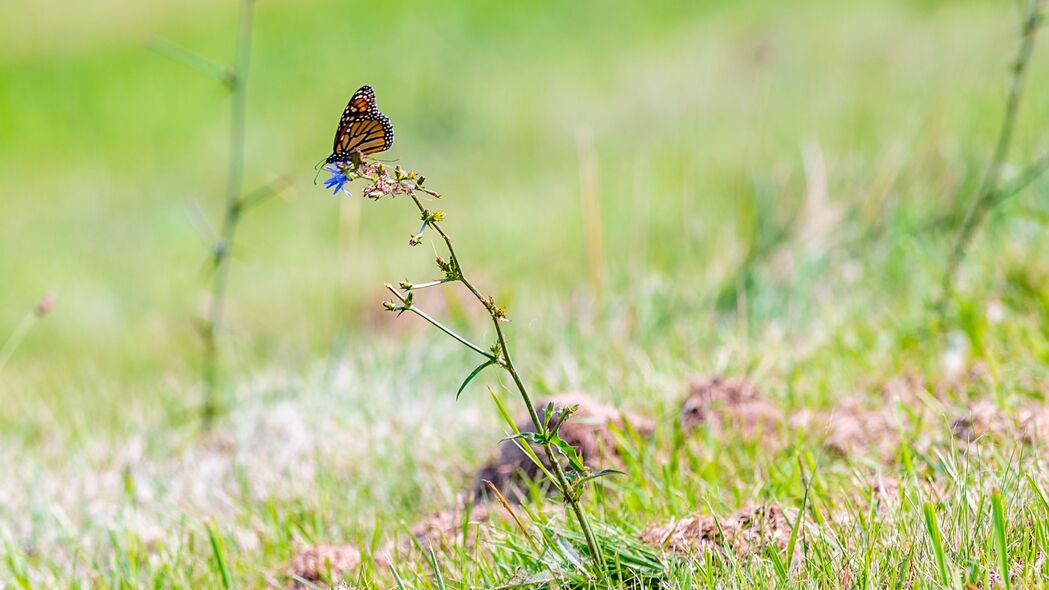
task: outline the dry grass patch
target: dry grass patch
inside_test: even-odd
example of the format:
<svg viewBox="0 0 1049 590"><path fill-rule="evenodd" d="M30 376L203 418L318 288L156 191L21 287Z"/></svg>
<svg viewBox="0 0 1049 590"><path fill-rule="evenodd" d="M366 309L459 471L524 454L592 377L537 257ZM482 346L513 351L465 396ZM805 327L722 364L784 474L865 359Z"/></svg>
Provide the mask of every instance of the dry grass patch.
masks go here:
<svg viewBox="0 0 1049 590"><path fill-rule="evenodd" d="M641 540L647 544L681 556L697 560L712 552L719 554L731 553L738 557L750 557L769 547L782 551L786 549L791 535L791 522L778 506L766 503L742 509L725 517L699 513L659 526L651 526L641 534ZM798 517L796 511L792 511L791 520Z"/></svg>
<svg viewBox="0 0 1049 590"><path fill-rule="evenodd" d="M361 555L359 550L349 545L321 544L307 548L292 558L288 571L290 582L290 587L294 589L308 589L315 586L328 587L328 582L336 582L354 573L361 566Z"/></svg>
<svg viewBox="0 0 1049 590"><path fill-rule="evenodd" d="M783 411L768 400L766 396L751 383L743 379L730 379L719 377L696 376L689 383L689 392L682 404L680 417L684 432L690 432L701 425L708 425L717 432L731 429L738 430L746 439L778 431L783 424Z"/></svg>

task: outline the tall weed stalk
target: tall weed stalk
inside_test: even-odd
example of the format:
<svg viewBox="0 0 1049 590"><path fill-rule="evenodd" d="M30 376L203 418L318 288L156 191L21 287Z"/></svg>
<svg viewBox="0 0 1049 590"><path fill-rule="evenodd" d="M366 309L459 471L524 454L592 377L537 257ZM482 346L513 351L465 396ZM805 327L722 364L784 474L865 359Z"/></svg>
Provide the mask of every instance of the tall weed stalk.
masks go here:
<svg viewBox="0 0 1049 590"><path fill-rule="evenodd" d="M409 244L414 247L421 243L427 230L437 235L444 246L447 256L437 256L435 263L441 278L420 283L402 281L396 287L388 282L385 286L394 299L382 302L385 310L401 315L407 312L418 316L481 357L482 361L466 378L457 393L457 398L469 383L489 367L498 367L508 375L528 412L535 432L517 432L512 420L507 421L515 433L511 438L518 442L565 500L581 531L596 572L600 572L601 550L581 503L586 484L596 478L611 474L613 469L591 473L575 448L558 436L558 430L578 407L567 407L555 412L552 406L546 407L541 418L511 353L504 327L509 320L506 308L499 305L493 297L484 295L467 276L452 239L441 224L445 219L445 213L428 208L423 199L440 199L440 194L424 187L425 177L397 166L392 172L382 163L363 159L358 152L350 161L326 166L332 177L324 185L338 192L348 183L357 180L369 182L361 191L363 197L376 200L386 197L404 196L413 203L422 221L419 231L410 237ZM415 292L446 283L460 283L487 313L495 331L495 342L487 347L476 344L439 321L415 304ZM541 448L545 462L529 450L532 443Z"/></svg>

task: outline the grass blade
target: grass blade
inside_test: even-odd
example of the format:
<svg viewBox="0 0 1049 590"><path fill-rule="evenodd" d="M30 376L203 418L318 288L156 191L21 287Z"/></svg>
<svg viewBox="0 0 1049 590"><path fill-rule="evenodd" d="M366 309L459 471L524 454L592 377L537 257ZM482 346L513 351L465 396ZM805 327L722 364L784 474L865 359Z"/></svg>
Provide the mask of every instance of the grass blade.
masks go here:
<svg viewBox="0 0 1049 590"><path fill-rule="evenodd" d="M1000 490L995 490L991 496L994 538L998 549L998 558L1001 577L1006 590L1011 589L1007 548L1006 529L1007 529L1002 495Z"/></svg>
<svg viewBox="0 0 1049 590"><path fill-rule="evenodd" d="M517 439L522 434L517 427L508 410L494 390L489 387L489 393L496 405L501 416L515 436L511 438L516 445L526 454L541 471L548 480L556 485L557 481L547 468L545 463L536 455L530 444L524 443L520 443Z"/></svg>
<svg viewBox="0 0 1049 590"><path fill-rule="evenodd" d="M927 502L923 504L923 510L927 531L929 535L939 572L940 581L945 587L949 586L949 576L947 563L943 545L941 532L938 525L935 512L935 508L931 502Z"/></svg>
<svg viewBox="0 0 1049 590"><path fill-rule="evenodd" d="M432 546L429 546L427 555L428 561L431 567L435 577L435 582L439 590L446 590L445 583L435 554Z"/></svg>
<svg viewBox="0 0 1049 590"><path fill-rule="evenodd" d="M807 503L813 479L810 477L806 485L801 507L796 521L793 525L786 550L786 562L788 570L792 562L793 556L801 526L804 520L807 507ZM804 478L804 469L802 461L799 456L798 460L800 472Z"/></svg>
<svg viewBox="0 0 1049 590"><path fill-rule="evenodd" d="M217 529L217 523L214 520L206 526L211 547L217 568L221 576L223 587L227 590L232 589L232 583L230 574L225 557L224 544L220 535Z"/></svg>

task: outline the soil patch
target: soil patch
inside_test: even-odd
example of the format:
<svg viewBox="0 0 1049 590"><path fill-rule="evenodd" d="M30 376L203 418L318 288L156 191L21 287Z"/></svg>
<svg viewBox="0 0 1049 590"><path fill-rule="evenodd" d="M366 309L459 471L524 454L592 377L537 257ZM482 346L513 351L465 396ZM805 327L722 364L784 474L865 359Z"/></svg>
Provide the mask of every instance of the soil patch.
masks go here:
<svg viewBox="0 0 1049 590"><path fill-rule="evenodd" d="M312 587L301 580L323 587L327 587L327 581L337 582L345 577L354 575L361 563L361 555L358 549L349 545L320 544L310 547L301 552L292 559L288 572L291 580L289 588L298 589L306 589Z"/></svg>
<svg viewBox="0 0 1049 590"><path fill-rule="evenodd" d="M786 549L791 533L791 524L782 510L774 504L759 504L723 517L705 514L696 514L659 526L652 526L642 533L641 540L647 544L678 555L698 559L711 552L722 554L730 552L739 557L755 555L769 546L781 552ZM800 546L795 549L795 558L801 554Z"/></svg>
<svg viewBox="0 0 1049 590"><path fill-rule="evenodd" d="M687 433L702 425L708 425L718 433L730 428L740 431L743 436L749 438L778 431L784 422L782 410L768 400L765 395L748 381L741 379L729 379L718 376L713 377L699 376L689 381L689 392L682 404L680 416L683 430Z"/></svg>
<svg viewBox="0 0 1049 590"><path fill-rule="evenodd" d="M545 408L552 403L555 412L564 407L578 405L578 410L559 428L559 436L577 449L586 464L593 468L614 467L622 463L619 457L619 434L626 435L632 430L645 439L654 432L654 424L648 419L621 411L610 405L599 402L584 393L565 393L542 400L537 405L541 419L545 419ZM474 498L491 499L492 493L484 481L491 481L508 500L520 502L527 493L528 483L536 481L541 472L534 462L512 441L503 441L498 446L492 458L478 471L473 488ZM535 427L526 413L517 419L516 426L522 432L535 432ZM533 444L532 448L545 466L549 466L542 448ZM550 425L556 425L558 420L555 416Z"/></svg>

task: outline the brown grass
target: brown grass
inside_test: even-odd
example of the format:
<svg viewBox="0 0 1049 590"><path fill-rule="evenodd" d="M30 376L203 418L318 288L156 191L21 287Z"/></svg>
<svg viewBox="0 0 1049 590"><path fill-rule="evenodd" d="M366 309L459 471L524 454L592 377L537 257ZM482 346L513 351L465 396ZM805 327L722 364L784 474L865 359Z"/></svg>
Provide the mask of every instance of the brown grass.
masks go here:
<svg viewBox="0 0 1049 590"><path fill-rule="evenodd" d="M786 549L791 533L791 526L784 512L775 504L760 504L742 509L725 517L697 513L664 525L648 527L641 535L641 540L649 545L663 549L668 552L694 559L702 559L704 555L712 552L721 555L731 553L738 557L750 557L769 547L782 551ZM796 512L791 518L797 518Z"/></svg>

